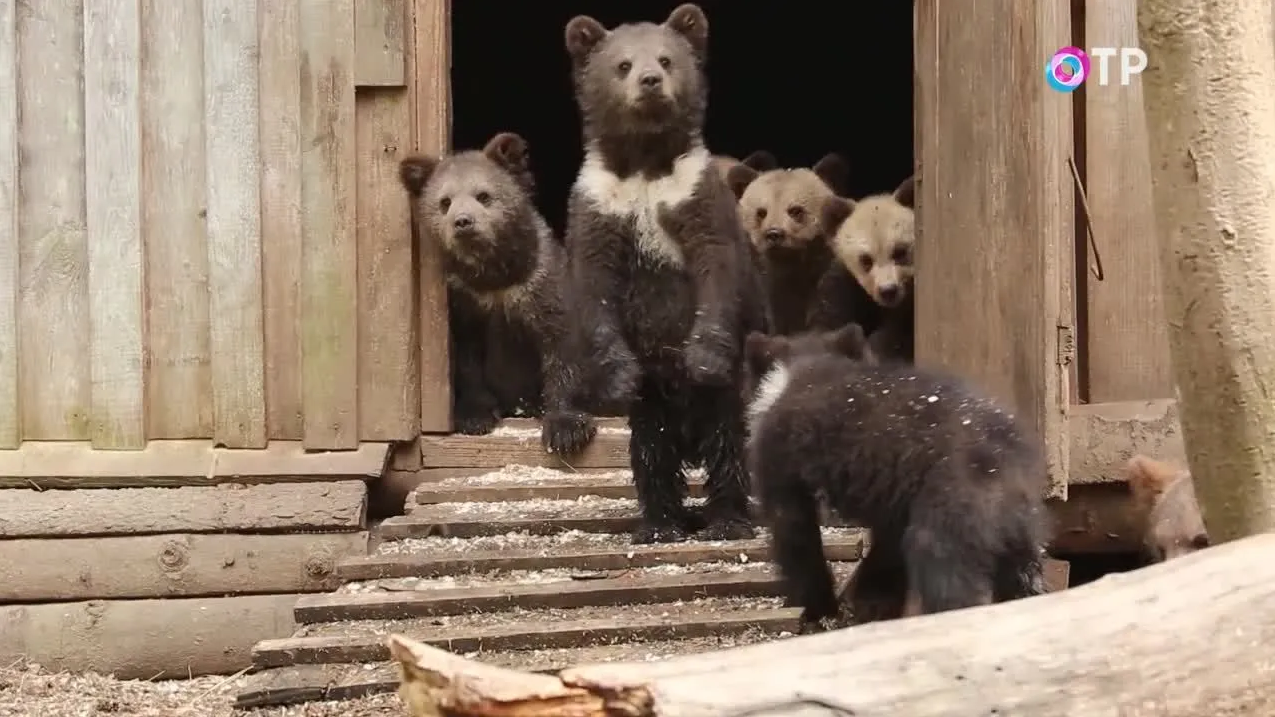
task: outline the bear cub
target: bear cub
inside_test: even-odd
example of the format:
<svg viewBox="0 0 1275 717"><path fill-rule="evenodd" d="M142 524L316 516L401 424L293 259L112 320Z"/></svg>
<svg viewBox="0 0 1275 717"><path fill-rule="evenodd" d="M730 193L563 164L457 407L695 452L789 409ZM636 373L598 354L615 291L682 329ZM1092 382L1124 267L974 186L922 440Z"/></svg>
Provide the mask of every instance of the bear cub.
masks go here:
<svg viewBox="0 0 1275 717"><path fill-rule="evenodd" d="M789 606L802 606L804 622L813 623L837 617L839 604L823 550L819 524L819 502L822 498L838 516L871 529L871 547L854 575L853 610L893 612L880 617L932 613L1043 593L1042 550L1050 535L1044 497L1047 479L1042 447L1022 430L1006 411L953 378L905 364L877 362L859 325L849 324L835 331L785 337L751 334L747 340L749 408L749 465L764 517L772 529L772 553L788 589Z"/></svg>
<svg viewBox="0 0 1275 717"><path fill-rule="evenodd" d="M502 133L493 137L481 151L461 151L442 158L413 155L400 162L400 179L411 198L421 236L433 237L441 245L448 296L454 424L458 432L473 435L490 434L502 416L543 414L542 443L550 452L575 453L588 444L597 432L591 416L577 408L579 397L575 393L578 356L570 348L562 291L566 269L565 252L533 204L534 186L527 144L518 134Z"/></svg>
<svg viewBox="0 0 1275 717"><path fill-rule="evenodd" d="M908 362L914 360L914 273L915 217L914 213L915 177L909 177L891 193L868 196L857 201L838 197L830 199L823 206L823 221L831 233L830 243L834 261L819 283L811 322L814 328L833 330L850 322L859 323L868 334L871 345L880 358Z"/></svg>
<svg viewBox="0 0 1275 717"><path fill-rule="evenodd" d="M583 129L584 160L569 197L566 239L573 294L592 361L605 375L600 399L628 404L632 469L643 518L632 539L639 543L675 541L702 527L705 539L736 539L753 537L743 456L743 404L738 388L744 335L764 325L764 303L755 290L758 281L732 196L702 139L707 98L708 20L699 6L684 3L662 23L625 23L608 30L594 18L577 15L565 26L565 38ZM703 516L685 506L685 465L704 465L708 497Z"/></svg>
<svg viewBox="0 0 1275 717"><path fill-rule="evenodd" d="M758 163L743 162L728 169L727 182L738 198L740 218L759 257L772 322L771 333L790 335L807 329L818 283L831 264L832 258L829 239L832 230L824 221L823 205L843 190L848 169L844 161L837 154L828 154L811 169L755 168Z"/></svg>
<svg viewBox="0 0 1275 717"><path fill-rule="evenodd" d="M1210 541L1195 493L1193 479L1189 470L1142 455L1135 455L1127 464L1128 484L1140 516L1145 520L1144 543L1147 557L1156 562L1177 558L1209 547Z"/></svg>

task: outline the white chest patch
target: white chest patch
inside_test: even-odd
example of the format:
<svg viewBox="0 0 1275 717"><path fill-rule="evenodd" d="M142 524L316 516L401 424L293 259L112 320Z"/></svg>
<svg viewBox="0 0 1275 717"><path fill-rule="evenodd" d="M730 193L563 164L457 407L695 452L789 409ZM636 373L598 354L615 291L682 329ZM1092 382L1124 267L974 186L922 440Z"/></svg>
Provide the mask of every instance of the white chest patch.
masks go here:
<svg viewBox="0 0 1275 717"><path fill-rule="evenodd" d="M628 219L633 224L638 251L646 258L660 264L680 268L685 265L685 257L680 244L663 229L658 220L660 209L674 209L689 200L709 167L710 155L705 148L699 147L678 158L671 174L654 180L632 177L622 179L608 170L594 151L588 151L576 183L583 194L591 200L596 210L606 215Z"/></svg>
<svg viewBox="0 0 1275 717"><path fill-rule="evenodd" d="M781 364L777 364L767 372L759 384L755 394L746 409L746 416L749 439L755 434L757 426L765 415L769 411L785 392L790 382L790 375L786 367Z"/></svg>

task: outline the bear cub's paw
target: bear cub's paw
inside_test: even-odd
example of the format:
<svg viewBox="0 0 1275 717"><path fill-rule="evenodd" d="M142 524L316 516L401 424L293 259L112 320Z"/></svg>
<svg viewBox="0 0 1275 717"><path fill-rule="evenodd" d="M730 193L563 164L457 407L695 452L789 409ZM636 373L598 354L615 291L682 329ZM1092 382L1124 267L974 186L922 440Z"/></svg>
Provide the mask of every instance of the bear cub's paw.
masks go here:
<svg viewBox="0 0 1275 717"><path fill-rule="evenodd" d="M688 535L680 526L664 523L657 524L644 520L631 535L631 543L637 545L657 543L670 543L686 541Z"/></svg>
<svg viewBox="0 0 1275 717"><path fill-rule="evenodd" d="M545 413L542 423L542 445L546 452L563 455L577 454L590 444L596 435L597 428L590 414L577 411L553 411Z"/></svg>
<svg viewBox="0 0 1275 717"><path fill-rule="evenodd" d="M743 540L756 538L756 530L747 520L736 518L734 519L717 519L708 524L696 538L705 541Z"/></svg>
<svg viewBox="0 0 1275 717"><path fill-rule="evenodd" d="M729 345L719 331L705 330L693 335L686 343L684 351L684 363L690 377L694 382L712 385L728 385L732 381L734 363Z"/></svg>
<svg viewBox="0 0 1275 717"><path fill-rule="evenodd" d="M475 403L458 404L455 408L453 420L455 432L466 435L488 435L497 427L499 420L498 410L493 402L473 402Z"/></svg>
<svg viewBox="0 0 1275 717"><path fill-rule="evenodd" d="M837 623L840 612L836 597L830 590L826 595L818 598L807 599L801 617L802 626L809 624L816 627L821 631L828 629ZM786 605L786 607L795 607L799 605Z"/></svg>

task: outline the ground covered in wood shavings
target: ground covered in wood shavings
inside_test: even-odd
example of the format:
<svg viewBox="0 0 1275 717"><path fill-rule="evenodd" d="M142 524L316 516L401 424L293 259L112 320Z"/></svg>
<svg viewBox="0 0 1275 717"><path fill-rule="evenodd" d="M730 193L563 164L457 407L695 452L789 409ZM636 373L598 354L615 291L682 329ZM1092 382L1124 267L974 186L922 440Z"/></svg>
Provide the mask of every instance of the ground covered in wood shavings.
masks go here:
<svg viewBox="0 0 1275 717"><path fill-rule="evenodd" d="M233 717L396 717L407 714L396 694L382 694L358 700L314 703L246 712L232 710L235 696L242 686L242 678L210 677L172 681L123 681L96 675L76 675L46 672L34 665L15 664L0 668L0 717Z"/></svg>

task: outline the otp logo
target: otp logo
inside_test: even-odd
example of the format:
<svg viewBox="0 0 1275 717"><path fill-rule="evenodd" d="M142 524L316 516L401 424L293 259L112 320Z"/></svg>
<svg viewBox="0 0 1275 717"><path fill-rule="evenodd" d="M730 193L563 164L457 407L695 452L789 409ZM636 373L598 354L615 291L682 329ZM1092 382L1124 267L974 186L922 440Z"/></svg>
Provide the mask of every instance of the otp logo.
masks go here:
<svg viewBox="0 0 1275 717"><path fill-rule="evenodd" d="M1082 49L1071 46L1058 50L1047 63L1045 69L1045 76L1050 87L1058 92L1070 93L1079 87L1090 74L1090 58Z"/></svg>

